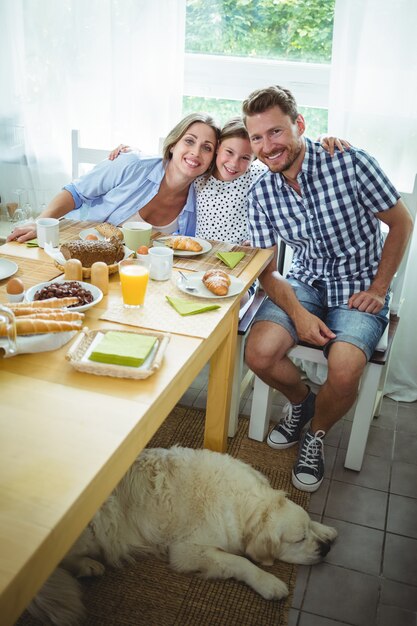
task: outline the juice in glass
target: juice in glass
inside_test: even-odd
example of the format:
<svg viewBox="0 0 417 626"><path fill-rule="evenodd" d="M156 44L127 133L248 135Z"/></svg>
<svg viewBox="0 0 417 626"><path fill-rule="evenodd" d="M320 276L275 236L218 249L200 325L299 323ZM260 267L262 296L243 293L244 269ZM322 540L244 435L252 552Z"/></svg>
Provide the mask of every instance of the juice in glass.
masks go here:
<svg viewBox="0 0 417 626"><path fill-rule="evenodd" d="M119 263L119 273L121 284L122 294L124 306L128 308L134 308L139 307L144 304L145 295L149 277L149 268L137 259L127 259Z"/></svg>

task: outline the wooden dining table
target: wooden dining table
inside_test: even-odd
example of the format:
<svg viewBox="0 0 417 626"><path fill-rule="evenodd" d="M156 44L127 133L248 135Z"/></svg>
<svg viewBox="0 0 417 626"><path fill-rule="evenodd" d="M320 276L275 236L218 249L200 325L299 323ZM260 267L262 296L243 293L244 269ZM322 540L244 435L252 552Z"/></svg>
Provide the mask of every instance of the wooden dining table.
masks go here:
<svg viewBox="0 0 417 626"><path fill-rule="evenodd" d="M226 450L233 365L238 323L239 295L224 299L218 311L182 318L167 304L163 289L175 289L175 282L157 284L150 281L144 309L144 319L149 328L169 334L169 340L160 369L147 379L139 380L95 375L77 371L65 357L71 343L52 351L18 355L0 360L0 623L4 626L14 623L138 455L164 421L206 363L210 363L204 438L204 447L222 452ZM15 259L26 287L58 276L60 272L43 250L12 242L0 246L0 258ZM85 324L90 329L134 330L133 325L116 321L121 299L118 275L112 274L108 296L85 313ZM271 260L271 252L256 249L239 276L246 290ZM6 301L5 282L0 282L0 304ZM86 224L78 224L71 227L80 229ZM145 309L152 306L151 316Z"/></svg>

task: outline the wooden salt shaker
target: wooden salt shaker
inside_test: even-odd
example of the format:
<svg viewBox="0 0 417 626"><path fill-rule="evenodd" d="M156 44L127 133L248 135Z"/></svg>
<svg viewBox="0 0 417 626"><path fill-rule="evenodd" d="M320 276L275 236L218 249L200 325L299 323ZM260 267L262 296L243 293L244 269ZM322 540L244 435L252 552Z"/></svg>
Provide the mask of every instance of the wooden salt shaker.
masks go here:
<svg viewBox="0 0 417 626"><path fill-rule="evenodd" d="M92 264L91 269L91 283L97 287L102 291L103 295L107 295L109 288L109 276L108 267L106 263L98 261Z"/></svg>
<svg viewBox="0 0 417 626"><path fill-rule="evenodd" d="M82 275L82 265L80 260L76 259L70 259L66 261L64 268L64 276L66 280L73 281L73 280L82 281L83 276Z"/></svg>

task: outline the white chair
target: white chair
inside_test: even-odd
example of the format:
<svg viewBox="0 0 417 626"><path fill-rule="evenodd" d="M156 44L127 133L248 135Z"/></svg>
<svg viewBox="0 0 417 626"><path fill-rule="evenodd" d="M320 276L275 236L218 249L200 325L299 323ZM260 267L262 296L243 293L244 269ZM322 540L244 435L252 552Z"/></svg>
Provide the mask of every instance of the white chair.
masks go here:
<svg viewBox="0 0 417 626"><path fill-rule="evenodd" d="M383 392L388 369L392 346L399 321L398 315L403 297L402 290L404 277L408 256L408 249L393 281L393 294L390 309L390 322L373 355L366 367L361 380L357 401L354 410L353 422L348 445L344 466L349 469L360 471L362 464L370 426L374 416L379 416L383 397ZM273 390L255 375L252 405L249 428L249 437L256 440L264 441L269 425ZM326 366L326 360L321 349L317 347L300 344L291 349L289 353L290 357ZM417 177L416 175L413 192L401 194L414 219L417 211Z"/></svg>
<svg viewBox="0 0 417 626"><path fill-rule="evenodd" d="M79 177L80 173L80 164L87 164L94 165L107 158L110 152L110 150L80 147L80 131L75 129L71 131L72 159L72 178L73 180Z"/></svg>

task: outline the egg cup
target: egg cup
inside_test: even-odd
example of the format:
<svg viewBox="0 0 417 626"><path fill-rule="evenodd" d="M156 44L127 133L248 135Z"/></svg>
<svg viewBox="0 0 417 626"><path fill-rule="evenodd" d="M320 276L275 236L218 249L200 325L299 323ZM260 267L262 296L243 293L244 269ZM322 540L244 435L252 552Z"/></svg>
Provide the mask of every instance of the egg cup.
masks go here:
<svg viewBox="0 0 417 626"><path fill-rule="evenodd" d="M6 293L8 302L14 303L18 303L23 301L24 300L25 292L22 292L18 294L14 294Z"/></svg>

